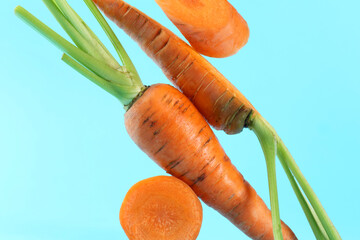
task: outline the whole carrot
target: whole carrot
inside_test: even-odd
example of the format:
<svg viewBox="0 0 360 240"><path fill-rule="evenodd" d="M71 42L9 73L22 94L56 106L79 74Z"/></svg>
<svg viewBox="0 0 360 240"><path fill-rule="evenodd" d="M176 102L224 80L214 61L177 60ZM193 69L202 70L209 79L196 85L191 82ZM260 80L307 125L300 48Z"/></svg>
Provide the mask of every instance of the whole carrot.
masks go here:
<svg viewBox="0 0 360 240"><path fill-rule="evenodd" d="M181 32L189 42L192 47L198 52L207 56L214 57L227 57L232 55L239 51L247 42L249 37L249 29L247 23L234 7L226 0L155 0L169 18Z"/></svg>
<svg viewBox="0 0 360 240"><path fill-rule="evenodd" d="M63 58L66 63L116 97L121 101L127 110L125 117L125 126L130 136L138 146L158 164L168 172L187 183L204 202L218 211L253 239L274 240L272 221L270 211L255 191L230 161L207 122L188 98L175 88L165 84L157 84L147 88L144 87L129 58L105 21L97 11L96 7L87 2L112 40L124 64L119 68L112 68L106 60L106 64L98 59L98 52L108 53L106 59L113 59L107 50L96 37L64 0L57 0L57 4L51 0L44 0L48 7L59 21L69 35L77 41L76 47L53 31L20 6L16 10L16 14L36 29L66 53ZM283 236L287 240L297 239L287 224L281 223ZM85 46L90 42L96 43L88 46L89 52L84 52Z"/></svg>
<svg viewBox="0 0 360 240"><path fill-rule="evenodd" d="M141 181L132 186L126 195L121 206L119 217L121 225L130 240L196 240L200 230L202 222L202 207L200 202L196 195L189 186L182 181L172 176L156 176Z"/></svg>
<svg viewBox="0 0 360 240"><path fill-rule="evenodd" d="M251 129L257 136L264 152L268 171L270 192L270 200L273 217L274 233L281 240L279 209L277 195L275 165L275 158L278 156L304 212L317 239L342 239L327 214L321 203L302 173L285 145L274 129L256 110L237 88L232 85L219 71L191 47L166 28L140 11L121 0L93 0L102 10L113 21L138 43L145 53L157 63L169 80L179 88L194 104L201 113L212 126L229 134L235 134L241 132L244 127Z"/></svg>

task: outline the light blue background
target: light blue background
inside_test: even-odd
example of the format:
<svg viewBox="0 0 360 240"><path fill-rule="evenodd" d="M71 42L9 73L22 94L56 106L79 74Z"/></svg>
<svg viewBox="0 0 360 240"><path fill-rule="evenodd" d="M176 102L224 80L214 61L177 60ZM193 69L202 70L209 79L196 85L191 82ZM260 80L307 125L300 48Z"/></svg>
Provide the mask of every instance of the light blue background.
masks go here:
<svg viewBox="0 0 360 240"><path fill-rule="evenodd" d="M128 137L123 124L123 109L117 100L84 78L60 61L61 52L13 15L13 8L19 3L62 34L64 33L40 1L17 0L13 1L3 1L0 10L0 50L0 236L0 240L80 239L127 239L119 224L118 213L122 201L128 189L136 182L152 176L165 174ZM253 1L233 0L233 4L242 14L250 26L251 34L248 45L235 56L225 59L209 59L213 64L241 90L276 129L287 145L321 200L325 208L344 239L358 239L360 207L359 188L360 80L360 2L355 0ZM245 130L241 135L227 136L221 132L216 133L231 159L267 203L269 202L265 165L259 144L251 131ZM278 177L282 218L290 225L300 239L314 239L312 233L283 172L279 166ZM202 228L198 239L248 239L239 230L213 210L204 205L204 219ZM120 31L115 30L138 69L144 82L150 84L167 81L159 69L139 48L135 43ZM177 33L178 32L153 1L128 1ZM70 2L89 23L112 50L112 47L81 0Z"/></svg>

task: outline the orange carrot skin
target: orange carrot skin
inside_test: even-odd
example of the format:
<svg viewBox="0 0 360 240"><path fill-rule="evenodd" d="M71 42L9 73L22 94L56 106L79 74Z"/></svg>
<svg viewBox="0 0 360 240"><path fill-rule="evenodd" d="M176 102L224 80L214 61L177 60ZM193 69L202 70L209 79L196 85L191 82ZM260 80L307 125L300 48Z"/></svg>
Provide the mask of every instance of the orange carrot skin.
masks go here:
<svg viewBox="0 0 360 240"><path fill-rule="evenodd" d="M230 56L236 53L247 43L249 36L249 31L248 24L233 6L226 0L155 0L168 17L181 32L193 48L198 52L207 56L221 58Z"/></svg>
<svg viewBox="0 0 360 240"><path fill-rule="evenodd" d="M254 115L258 114L256 110L237 88L236 88L214 67L210 63L174 34L170 31L140 11L121 0L93 0L105 14L137 42L147 55L153 59L160 67L167 77L174 84L191 100L201 113L213 127L219 130L223 130L229 134L235 134L241 132L244 126L248 125Z"/></svg>
<svg viewBox="0 0 360 240"><path fill-rule="evenodd" d="M205 203L218 211L246 234L253 239L272 240L273 236L271 214L269 209L255 191L232 164L206 121L193 104L178 90L168 85L158 84L151 87L137 100L125 114L125 125L129 135L142 150L161 167L169 173L187 183ZM282 222L283 239L288 240L296 239L295 235L287 225Z"/></svg>
<svg viewBox="0 0 360 240"><path fill-rule="evenodd" d="M129 239L130 240L196 240L201 228L202 220L202 207L200 201L190 187L180 180L171 176L156 176L141 181L132 186L126 195L121 207L119 215L120 223Z"/></svg>

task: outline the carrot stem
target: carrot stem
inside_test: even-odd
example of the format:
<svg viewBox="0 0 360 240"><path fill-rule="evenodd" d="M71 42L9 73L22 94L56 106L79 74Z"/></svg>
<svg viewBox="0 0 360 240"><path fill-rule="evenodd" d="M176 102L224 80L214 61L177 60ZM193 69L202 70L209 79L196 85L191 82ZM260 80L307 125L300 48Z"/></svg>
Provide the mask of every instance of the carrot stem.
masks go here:
<svg viewBox="0 0 360 240"><path fill-rule="evenodd" d="M120 102L125 101L126 97L119 97L120 96L124 96L124 94L119 94L119 88L113 86L115 85L97 75L80 64L68 55L67 54L63 54L62 59L67 64L85 77L105 90L111 94L119 98ZM122 89L126 95L128 90L131 94L131 86L130 88L129 86L127 90L126 87L122 87ZM131 95L130 96L127 97L131 97Z"/></svg>
<svg viewBox="0 0 360 240"><path fill-rule="evenodd" d="M284 159L279 157L279 159L288 178L296 196L303 210L308 221L317 240L329 240L329 238L316 213L312 207L306 199L306 198L300 189L296 181L287 164L284 160Z"/></svg>
<svg viewBox="0 0 360 240"><path fill-rule="evenodd" d="M132 100L136 97L143 87L142 82L134 84L129 77L129 73L122 68L118 69L114 69L107 64L100 60L88 54L82 50L78 48L62 37L26 10L20 6L15 8L15 14L35 29L55 45L74 59L89 70L110 83L117 88L118 95L116 95L123 104L126 105L130 104Z"/></svg>
<svg viewBox="0 0 360 240"><path fill-rule="evenodd" d="M341 238L335 227L327 214L320 201L316 195L308 182L305 178L300 169L293 158L290 153L281 139L277 135L278 147L278 154L279 158L284 160L300 185L302 189L307 197L310 203L313 207L323 226L330 239L335 240L340 240Z"/></svg>
<svg viewBox="0 0 360 240"><path fill-rule="evenodd" d="M119 78L125 82L129 82L130 85L129 79L125 78L122 73L116 71L101 61L93 57L76 47L58 34L26 10L20 6L15 9L15 13L26 22L38 31L49 40L62 50L74 58L84 65L88 66L92 70L98 72L101 77L108 79L113 79L118 81Z"/></svg>
<svg viewBox="0 0 360 240"><path fill-rule="evenodd" d="M53 15L58 22L78 47L87 53L97 58L101 58L101 56L97 51L93 51L93 47L90 44L74 27L63 14L57 6L52 0L43 0L44 3Z"/></svg>
<svg viewBox="0 0 360 240"><path fill-rule="evenodd" d="M260 115L255 115L252 125L248 127L255 132L261 143L259 136L259 132L267 132L272 135L272 139L267 140L271 145L273 141L276 141L276 153L287 175L295 193L315 234L320 239L340 240L341 238L339 234L328 216L320 201L307 181L293 158L283 142L271 125ZM311 204L309 205L297 184L295 178Z"/></svg>
<svg viewBox="0 0 360 240"><path fill-rule="evenodd" d="M120 68L120 64L116 60L110 53L97 37L80 17L69 5L65 0L42 0L46 2L52 1L51 2L56 4L58 8L66 18L73 26L83 37L91 45L93 49L101 59L103 60L113 68L116 69Z"/></svg>
<svg viewBox="0 0 360 240"><path fill-rule="evenodd" d="M266 121L259 121L259 118L255 118L253 124L253 129L258 138L264 153L265 158L267 167L268 179L269 184L270 200L273 229L274 239L279 240L283 239L281 228L281 223L279 210L278 195L276 179L276 166L275 162L276 156L276 139L273 134L273 131L269 131L269 128Z"/></svg>
<svg viewBox="0 0 360 240"><path fill-rule="evenodd" d="M140 81L140 78L138 73L133 63L122 45L109 25L99 10L95 5L92 0L83 0L95 17L112 43L120 59L127 69L135 75L134 80L136 81Z"/></svg>

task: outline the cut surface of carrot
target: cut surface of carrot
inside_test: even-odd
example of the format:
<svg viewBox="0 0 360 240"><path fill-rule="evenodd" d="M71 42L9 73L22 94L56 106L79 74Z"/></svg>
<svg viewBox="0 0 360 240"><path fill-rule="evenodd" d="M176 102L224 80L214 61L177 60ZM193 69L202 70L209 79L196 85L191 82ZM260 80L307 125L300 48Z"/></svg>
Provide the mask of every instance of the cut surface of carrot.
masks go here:
<svg viewBox="0 0 360 240"><path fill-rule="evenodd" d="M155 0L169 18L182 33L196 51L207 56L214 57L227 57L232 55L239 51L247 42L249 37L249 31L248 24L233 6L226 0Z"/></svg>
<svg viewBox="0 0 360 240"><path fill-rule="evenodd" d="M190 187L180 180L171 176L158 176L143 180L135 184L128 192L122 204L119 216L121 224L126 234L130 240L195 240L199 233L202 222L202 207L200 201Z"/></svg>

